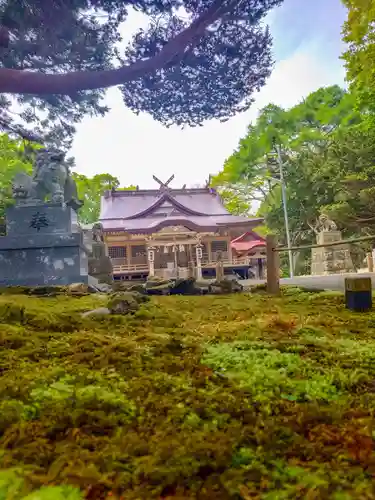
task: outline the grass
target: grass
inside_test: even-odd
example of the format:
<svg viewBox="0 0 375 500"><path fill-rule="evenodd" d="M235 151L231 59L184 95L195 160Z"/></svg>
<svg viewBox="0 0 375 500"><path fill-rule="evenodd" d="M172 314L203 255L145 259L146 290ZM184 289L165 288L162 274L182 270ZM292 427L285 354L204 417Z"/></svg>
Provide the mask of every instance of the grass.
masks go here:
<svg viewBox="0 0 375 500"><path fill-rule="evenodd" d="M309 499L375 499L373 479L375 468L373 416L375 409L375 312L360 314L345 310L342 296L335 293L311 293L290 289L279 298L269 298L265 294L191 297L155 297L132 316L82 318L80 313L103 305L103 299L93 296L78 298L67 297L45 298L0 294L0 500L153 499Z"/></svg>

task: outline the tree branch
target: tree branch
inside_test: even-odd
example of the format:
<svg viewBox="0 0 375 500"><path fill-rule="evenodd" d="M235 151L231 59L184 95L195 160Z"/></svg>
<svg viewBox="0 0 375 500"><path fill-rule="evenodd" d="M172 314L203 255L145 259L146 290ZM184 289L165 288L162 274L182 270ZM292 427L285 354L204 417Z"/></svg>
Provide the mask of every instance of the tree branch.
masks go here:
<svg viewBox="0 0 375 500"><path fill-rule="evenodd" d="M41 95L50 94L70 94L82 90L89 90L109 87L125 83L139 78L164 67L168 64L176 65L183 57L187 49L191 50L206 32L206 28L241 2L241 0L233 0L228 2L227 7L223 6L223 0L215 0L212 5L187 28L169 41L154 57L136 62L130 65L115 69L99 71L80 71L63 74L45 74L37 72L0 68L0 93L16 93Z"/></svg>

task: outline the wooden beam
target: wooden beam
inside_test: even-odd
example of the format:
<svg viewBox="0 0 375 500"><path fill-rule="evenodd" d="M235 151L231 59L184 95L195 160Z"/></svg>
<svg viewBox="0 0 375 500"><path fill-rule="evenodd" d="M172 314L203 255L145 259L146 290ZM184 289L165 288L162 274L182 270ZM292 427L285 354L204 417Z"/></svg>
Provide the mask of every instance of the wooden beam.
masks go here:
<svg viewBox="0 0 375 500"><path fill-rule="evenodd" d="M159 179L154 175L153 174L153 179L158 183L160 187L163 185L162 181L159 180L161 179Z"/></svg>
<svg viewBox="0 0 375 500"><path fill-rule="evenodd" d="M169 183L174 179L175 175L173 173L172 175L167 181L164 185L164 187L169 187Z"/></svg>
<svg viewBox="0 0 375 500"><path fill-rule="evenodd" d="M174 173L166 182L162 182L159 178L154 175L153 174L153 178L159 185L160 186L159 189L164 190L169 188L169 186L170 182L175 178Z"/></svg>
<svg viewBox="0 0 375 500"><path fill-rule="evenodd" d="M279 272L279 255L276 251L277 245L277 238L274 234L270 234L266 236L267 252L267 293L274 295L279 295L280 291Z"/></svg>

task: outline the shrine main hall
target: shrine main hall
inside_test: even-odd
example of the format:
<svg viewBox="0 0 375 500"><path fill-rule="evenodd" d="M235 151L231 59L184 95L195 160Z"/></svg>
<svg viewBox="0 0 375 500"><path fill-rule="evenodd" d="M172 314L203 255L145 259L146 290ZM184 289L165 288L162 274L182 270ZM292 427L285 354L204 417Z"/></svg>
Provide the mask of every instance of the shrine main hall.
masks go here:
<svg viewBox="0 0 375 500"><path fill-rule="evenodd" d="M258 278L264 276L265 246L264 240L252 230L263 222L262 218L250 218L230 214L224 206L220 196L213 187L173 189L169 185L174 176L164 183L154 176L154 180L159 184L158 189L112 190L105 192L101 200L100 221L103 227L104 237L113 266L114 279L146 279L150 274L166 278L187 277L193 267L196 277L214 277L217 261L222 260L225 274L236 274L243 278L253 277Z"/></svg>

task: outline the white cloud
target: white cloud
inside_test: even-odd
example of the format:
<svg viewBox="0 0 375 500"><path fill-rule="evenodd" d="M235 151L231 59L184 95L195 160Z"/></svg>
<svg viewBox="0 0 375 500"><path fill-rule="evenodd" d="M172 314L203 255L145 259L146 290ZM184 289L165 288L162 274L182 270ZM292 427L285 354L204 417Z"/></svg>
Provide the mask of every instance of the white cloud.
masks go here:
<svg viewBox="0 0 375 500"><path fill-rule="evenodd" d="M256 101L249 111L224 123L212 121L201 127L182 130L175 128L166 129L146 115L136 116L124 107L119 91L115 88L108 91L107 102L112 109L104 118L86 118L77 128L77 132L71 153L75 156L79 172L89 176L99 173L109 173L118 177L122 185L137 184L144 188L154 187L153 174L165 181L173 172L175 175L174 186L202 183L207 179L209 174L220 170L225 159L232 153L240 138L244 136L248 124L257 116L259 109L271 102L286 107L290 107L319 87L335 84L343 84L344 72L339 59L327 61L324 65L324 46L309 45L301 48L287 59L279 61L266 85L256 97Z"/></svg>

